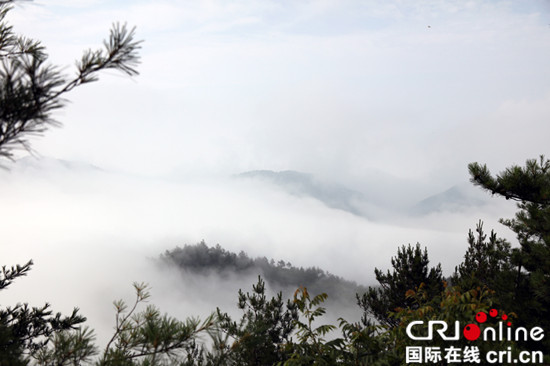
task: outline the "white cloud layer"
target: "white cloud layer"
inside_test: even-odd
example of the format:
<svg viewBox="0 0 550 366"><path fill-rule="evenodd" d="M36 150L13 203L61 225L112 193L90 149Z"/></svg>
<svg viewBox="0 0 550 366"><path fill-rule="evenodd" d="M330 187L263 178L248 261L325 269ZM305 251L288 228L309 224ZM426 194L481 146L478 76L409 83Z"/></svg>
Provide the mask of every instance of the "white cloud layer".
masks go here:
<svg viewBox="0 0 550 366"><path fill-rule="evenodd" d="M546 1L513 2L505 1L259 1L36 1L16 7L8 16L16 31L44 41L55 64L71 66L83 49L100 46L114 20L137 26L137 37L143 40L141 75L132 80L108 72L97 84L83 86L69 96L71 103L57 117L65 126L32 141L34 149L45 156L86 162L129 175L82 170L70 173L55 170L2 172L0 185L2 257L6 264L22 263L31 256L37 263L31 275L7 293L4 301L59 302L66 307L79 304L90 317L105 317L113 300L134 281L149 280L169 292L144 258L179 244L205 241L249 254L289 260L295 265L316 265L351 279L371 281L373 266L387 268L399 245L419 242L428 247L433 262L442 262L448 274L464 254L467 232L481 217L489 228L499 228L495 218L510 215L514 208L499 205L460 214L436 214L419 219L388 215L376 222L331 209L312 199L300 199L266 188L244 187L227 180L229 175L255 169L302 170L365 192L375 189L391 207L404 206L467 179L466 165L473 161L487 163L495 172L548 152L550 105L550 47L549 7Z"/></svg>
<svg viewBox="0 0 550 366"><path fill-rule="evenodd" d="M461 260L466 248L467 229L474 227L478 219L484 220L486 229L496 228L501 235L511 238L510 233L495 222L498 217L511 215L513 207L497 200L488 205L459 212L435 212L426 216L411 217L406 215L373 212L374 216L368 219L328 207L313 198L298 197L253 181L203 178L181 182L146 178L103 171L84 164L64 163L54 160L28 161L0 174L0 224L2 235L2 260L9 265L23 263L32 258L36 264L28 277L17 281L2 296L2 305L26 302L37 305L50 301L56 310L67 312L74 306L79 306L104 340L112 326L112 301L121 297L131 300L131 283L149 282L153 288L153 303L181 318L197 315L205 316L219 306L224 310L238 313L234 304L238 288L250 288L255 279L216 278L214 282L198 278L183 278L170 271L159 272L152 260L168 249L205 240L210 245L218 244L236 253L243 250L253 257L263 256L305 267L316 266L335 274L365 284L374 284L374 267L387 269L399 246L419 242L427 248L433 264L442 263L446 275L450 274Z"/></svg>

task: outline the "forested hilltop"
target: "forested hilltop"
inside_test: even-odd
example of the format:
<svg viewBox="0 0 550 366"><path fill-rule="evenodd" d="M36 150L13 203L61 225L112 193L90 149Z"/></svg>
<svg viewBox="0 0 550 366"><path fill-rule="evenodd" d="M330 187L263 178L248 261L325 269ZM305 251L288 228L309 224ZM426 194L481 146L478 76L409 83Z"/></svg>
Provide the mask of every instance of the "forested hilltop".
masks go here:
<svg viewBox="0 0 550 366"><path fill-rule="evenodd" d="M420 338L429 332L429 320L457 324L464 330L451 340L437 336L431 339L428 348L440 355L429 358L428 364L446 364L454 362L507 365L528 358L531 364L549 364L550 294L548 263L550 255L550 159L528 160L525 166L513 166L494 177L486 166L475 163L469 165L472 183L494 194L518 201L518 212L515 218L501 221L518 235L518 245L513 246L494 232L486 232L481 221L466 236L469 245L463 260L448 279L443 277L441 265L430 265L427 250L419 245L402 246L391 260L391 270L374 269L378 285L363 288L317 268L296 268L288 263L232 253L218 246L208 247L204 242L168 251L161 256L161 262L177 266L180 270L199 275L236 273L261 275L251 290L239 290L236 296L241 314L237 319L218 306L203 322L193 318L179 320L163 313L153 305L142 307L150 298L147 284L135 284L135 300L132 305L116 300L114 333L105 346L96 346L93 333L85 324L85 318L76 310L69 316L53 315L48 306L31 308L26 304L0 309L0 365L186 365L190 366L215 365L404 365L411 356L410 350L426 347L426 342ZM335 291L332 297L347 297L349 292L358 291L353 297L363 314L359 319L340 319L336 322L327 321L325 303L329 297L328 290ZM0 290L7 288L18 278L27 274L32 266L31 262L21 266L4 267L0 277ZM283 296L281 291L270 298L262 276L274 286L298 286L292 296ZM510 335L498 338L485 335L505 325Z"/></svg>
<svg viewBox="0 0 550 366"><path fill-rule="evenodd" d="M252 258L243 251L238 254L226 250L219 245L210 247L203 241L194 245L185 245L165 252L161 257L162 262L172 264L182 271L201 275L208 275L214 273L219 275L232 274L251 276L260 276L264 279L271 289L288 293L287 289L293 291L300 286L307 287L311 293L327 293L330 299L344 301L348 303L354 299L356 293L364 293L367 288L354 282L332 274L317 267L294 267L291 263L280 260L269 259L265 257Z"/></svg>

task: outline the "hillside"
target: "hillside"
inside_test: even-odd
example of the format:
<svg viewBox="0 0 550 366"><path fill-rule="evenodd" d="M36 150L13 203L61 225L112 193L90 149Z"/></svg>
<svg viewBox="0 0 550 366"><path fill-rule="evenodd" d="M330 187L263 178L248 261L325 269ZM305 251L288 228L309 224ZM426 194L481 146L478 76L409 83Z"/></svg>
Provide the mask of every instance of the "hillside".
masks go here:
<svg viewBox="0 0 550 366"><path fill-rule="evenodd" d="M238 254L225 250L218 244L210 247L203 241L194 245L185 245L165 252L161 257L161 261L177 266L181 271L201 275L207 275L216 274L222 276L229 274L234 274L246 276L262 276L269 286L276 291L293 291L303 285L312 293L319 293L324 292L328 294L330 300L348 303L354 301L356 293L362 293L366 291L366 287L327 272L317 267L295 267L290 263L282 260L276 261L265 257L257 258L252 258L242 251Z"/></svg>

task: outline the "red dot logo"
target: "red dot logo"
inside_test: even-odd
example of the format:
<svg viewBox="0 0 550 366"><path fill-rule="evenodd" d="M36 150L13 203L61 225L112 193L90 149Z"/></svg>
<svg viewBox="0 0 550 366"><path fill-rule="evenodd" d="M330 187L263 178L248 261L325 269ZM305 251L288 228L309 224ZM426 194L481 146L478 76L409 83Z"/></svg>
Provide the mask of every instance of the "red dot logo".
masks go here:
<svg viewBox="0 0 550 366"><path fill-rule="evenodd" d="M495 309L491 309L489 313L490 316L492 317L496 317L498 315L498 311Z"/></svg>
<svg viewBox="0 0 550 366"><path fill-rule="evenodd" d="M479 323L483 323L486 322L487 318L487 314L483 312L478 312L475 317L476 317L476 321Z"/></svg>
<svg viewBox="0 0 550 366"><path fill-rule="evenodd" d="M465 338L470 341L473 341L478 339L481 333L480 328L475 324L469 324L464 327L463 332Z"/></svg>

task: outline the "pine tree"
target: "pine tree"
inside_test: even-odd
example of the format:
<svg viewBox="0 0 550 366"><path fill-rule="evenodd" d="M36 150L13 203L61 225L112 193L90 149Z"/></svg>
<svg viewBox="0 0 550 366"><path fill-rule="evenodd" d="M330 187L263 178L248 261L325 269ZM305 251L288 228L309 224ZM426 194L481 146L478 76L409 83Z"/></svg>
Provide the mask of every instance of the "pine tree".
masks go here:
<svg viewBox="0 0 550 366"><path fill-rule="evenodd" d="M357 295L358 305L364 310L363 321L364 326L371 325L370 317L374 317L380 324L392 328L398 325L398 321L388 314L399 308L411 308L415 306L414 302L406 297L407 290L416 290L422 286L430 296L439 295L443 289L443 283L442 272L440 263L435 267L429 268L429 262L427 249L421 250L420 243L413 247L409 244L398 249L397 255L390 260L394 271L384 274L380 269L375 269L376 278L380 285L379 287L369 287L368 291L361 296Z"/></svg>
<svg viewBox="0 0 550 366"><path fill-rule="evenodd" d="M483 229L483 222L480 220L476 227L475 234L471 229L468 234L468 240L469 246L465 254L463 262L455 268L455 272L451 278L451 281L454 286L458 286L465 291L472 289L488 289L496 292L493 300L495 304L509 311L513 311L515 299L515 286L513 285L517 279L518 269L512 262L512 251L510 243L504 239L498 238L494 230L487 236Z"/></svg>
<svg viewBox="0 0 550 366"><path fill-rule="evenodd" d="M542 326L546 331L550 331L550 161L541 155L540 159L527 160L525 167L514 165L494 177L486 166L475 163L469 165L471 180L474 184L490 192L518 202L517 206L519 210L513 219L502 219L499 221L516 233L520 247L514 250L512 254L513 262L518 268L518 274L515 285L516 291L516 304L520 321L524 322L526 326ZM550 339L545 340L546 353L550 353Z"/></svg>
<svg viewBox="0 0 550 366"><path fill-rule="evenodd" d="M0 0L0 159L14 159L14 150L22 148L31 151L28 136L43 134L49 127L61 125L52 118L52 112L64 106L64 96L78 86L98 80L98 72L108 69L117 70L131 76L138 74L135 68L139 60L137 52L141 42L134 39L134 29L129 29L124 25L114 24L108 40L104 42L104 49L93 51L88 49L77 63L76 77L68 78L62 73L60 67L48 63L48 55L41 42L16 34L12 26L7 23L6 17L16 0ZM0 366L26 365L29 357L37 354L50 340L55 338L61 342L64 333L74 328L85 320L76 309L68 316L52 313L49 304L39 307L31 307L27 304L18 304L14 306L0 309ZM16 279L27 274L32 265L32 260L22 266L3 267L0 276L0 290L4 290Z"/></svg>
<svg viewBox="0 0 550 366"><path fill-rule="evenodd" d="M269 301L266 295L265 283L259 276L257 285L253 285L252 293L240 291L238 305L244 314L239 322L233 321L227 313L222 313L218 308L218 316L221 322L219 327L229 336L235 340L229 348L229 343L225 343L227 353L226 364L231 365L245 365L254 366L271 365L284 360L289 356L285 346L289 341L298 317L297 305L287 300L286 310L281 291Z"/></svg>
<svg viewBox="0 0 550 366"><path fill-rule="evenodd" d="M134 29L128 29L126 25L115 24L111 30L109 38L104 44L104 49L85 51L77 63L76 77L68 78L60 71L60 67L49 64L45 47L38 41L16 34L11 26L4 20L15 0L0 0L0 158L14 159L14 149L21 148L31 150L28 137L32 135L40 135L52 126L57 126L61 124L52 118L52 112L64 106L64 96L78 86L98 80L98 72L109 69L120 71L130 76L137 75L135 67L139 61L138 52L141 42L134 39L135 35Z"/></svg>
<svg viewBox="0 0 550 366"><path fill-rule="evenodd" d="M0 310L0 366L12 366L27 365L29 356L42 349L47 343L49 338L56 333L72 329L87 320L79 315L76 307L70 316L63 316L59 313L53 315L48 303L41 307L30 307L26 304L18 304L13 307L8 307ZM22 266L18 265L10 268L3 266L0 275L0 292L10 286L16 279L26 275L30 270L33 263L30 261Z"/></svg>

